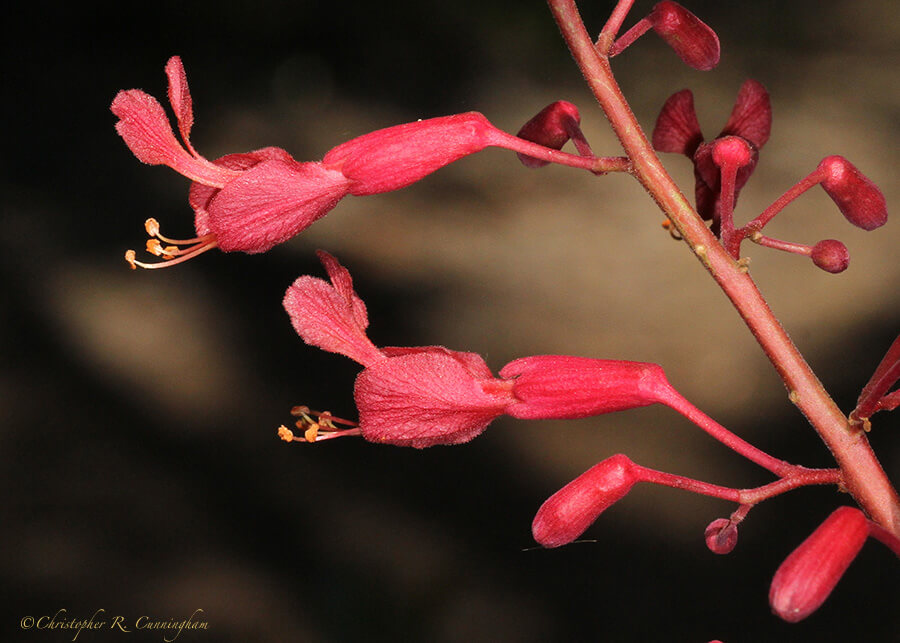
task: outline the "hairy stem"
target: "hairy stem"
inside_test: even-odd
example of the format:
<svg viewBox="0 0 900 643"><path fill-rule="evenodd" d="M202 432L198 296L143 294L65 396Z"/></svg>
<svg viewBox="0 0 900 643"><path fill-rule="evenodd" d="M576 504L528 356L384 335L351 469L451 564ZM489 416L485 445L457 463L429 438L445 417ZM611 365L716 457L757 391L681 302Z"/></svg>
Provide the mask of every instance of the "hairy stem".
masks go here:
<svg viewBox="0 0 900 643"><path fill-rule="evenodd" d="M808 419L831 451L842 471L845 487L874 521L895 535L900 535L900 500L870 446L863 430L852 426L828 394L774 315L749 275L728 253L703 222L662 166L615 81L607 57L599 54L586 30L573 0L548 0L551 11L572 54L632 163L633 173L656 202L731 301L772 363L788 389L790 399Z"/></svg>

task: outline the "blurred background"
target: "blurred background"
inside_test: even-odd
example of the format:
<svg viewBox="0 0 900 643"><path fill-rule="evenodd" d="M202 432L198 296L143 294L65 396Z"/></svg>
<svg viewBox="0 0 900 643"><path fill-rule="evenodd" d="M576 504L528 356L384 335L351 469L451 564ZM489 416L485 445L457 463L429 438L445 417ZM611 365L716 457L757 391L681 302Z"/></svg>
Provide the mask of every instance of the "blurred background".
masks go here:
<svg viewBox="0 0 900 643"><path fill-rule="evenodd" d="M194 145L208 158L274 144L311 161L348 138L401 122L476 109L512 133L547 103L561 98L580 105L585 132L598 155L619 152L542 2L461 1L451 2L163 2L149 3L29 3L3 21L5 150L2 156L0 442L0 568L5 592L3 640L71 641L71 632L22 632L18 619L58 612L184 619L200 608L210 630L181 633L180 641L727 641L889 640L896 632L897 560L879 544L869 543L824 607L804 623L787 626L768 613L767 586L779 562L846 497L829 488L805 488L752 510L732 555L716 557L703 546L704 526L734 509L730 504L661 488L636 488L586 533L585 542L550 551L536 549L530 535L531 518L544 499L594 463L621 451L640 464L725 485L754 487L770 479L667 409L648 408L568 423L499 421L470 445L417 451L346 439L318 445L284 444L274 433L296 403L355 418L351 392L358 365L303 345L280 306L284 289L300 274L323 275L313 250L325 247L349 268L369 311L376 345L439 345L482 353L494 370L517 356L552 353L659 362L681 393L737 433L776 455L809 466L829 466L830 457L725 299L686 249L659 227L662 217L636 183L620 175L599 179L567 168L524 169L510 153L488 149L397 193L346 200L304 234L263 256L211 253L169 271L130 272L121 255L143 246L143 220L155 216L170 236L192 235L186 180L168 169L141 166L114 132L109 104L118 89L137 87L164 99L166 59L182 55L194 97ZM723 60L713 73L692 72L653 34L614 60L619 81L648 132L668 95L691 86L706 136L719 132L744 78L758 78L771 91L775 128L737 210L740 221L752 218L828 154L842 153L878 184L896 211L900 91L898 26L894 2L691 2L686 5L718 31ZM747 246L752 273L785 326L843 409L848 410L900 326L900 220L868 234L849 225L819 189L792 205L772 223L770 235L804 243L838 237L852 253L848 272L828 276L803 258ZM881 414L870 437L892 480L900 481L900 418ZM599 32L613 2L592 2L581 7L590 31ZM688 160L670 155L664 161L689 194L694 186ZM119 640L114 632L84 632L79 641ZM626 27L654 4L638 0ZM133 640L162 641L161 633L138 632Z"/></svg>

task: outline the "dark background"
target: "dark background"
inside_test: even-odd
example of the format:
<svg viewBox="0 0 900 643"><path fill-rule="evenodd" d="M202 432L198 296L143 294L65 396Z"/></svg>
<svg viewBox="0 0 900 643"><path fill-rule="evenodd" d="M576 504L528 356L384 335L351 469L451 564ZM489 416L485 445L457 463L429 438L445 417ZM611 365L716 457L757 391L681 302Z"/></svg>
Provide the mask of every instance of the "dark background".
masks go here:
<svg viewBox="0 0 900 643"><path fill-rule="evenodd" d="M482 352L495 370L517 356L555 352L660 362L677 388L716 418L766 450L809 466L828 466L829 454L786 398L783 387L722 296L681 245L667 238L648 199L625 177L592 178L560 167L527 172L509 154L488 150L399 193L347 200L305 234L263 256L211 254L169 271L131 273L121 258L124 249L143 245L142 221L153 215L173 237L191 234L186 180L165 168L142 167L116 136L108 106L118 89L140 87L162 99L166 58L181 54L195 98L194 146L208 157L278 144L300 159L318 159L333 145L378 127L475 108L511 132L545 104L560 97L580 104L588 136L599 154L617 150L542 2L279 2L29 3L3 20L4 150L2 156L0 442L0 568L4 585L4 641L67 641L71 632L22 631L18 619L56 613L186 618L199 607L211 630L181 634L179 641L812 641L887 640L896 633L897 561L883 546L868 544L824 607L804 623L787 626L768 613L767 586L778 564L844 497L829 489L803 489L751 511L732 555L715 557L702 544L703 527L733 510L726 502L640 487L601 518L581 543L551 551L535 550L528 526L541 501L592 464L619 451L648 466L733 486L763 485L769 478L662 408L567 423L498 422L470 445L415 451L344 440L318 445L286 445L274 436L292 405L303 403L351 417L355 363L302 345L279 305L285 288L300 274L322 274L312 250L325 246L348 266L369 309L376 345L440 345ZM845 153L897 203L898 47L896 9L891 2L724 3L696 0L687 5L720 33L724 61L708 75L688 70L653 35L643 39L614 63L623 87L648 130L667 95L693 86L706 134L718 132L745 76L761 79L772 91L776 129L738 211L749 219L829 153ZM786 211L771 234L806 243L832 236L846 241L854 261L846 274L827 276L799 258L748 248L762 290L843 409L847 411L898 328L897 220L871 234L852 229L818 191ZM891 478L900 479L897 417L877 416L871 438ZM82 632L78 641L162 640L161 633ZM612 2L582 7L589 28L598 32ZM666 158L687 191L691 173L683 159ZM639 1L627 26L653 6Z"/></svg>

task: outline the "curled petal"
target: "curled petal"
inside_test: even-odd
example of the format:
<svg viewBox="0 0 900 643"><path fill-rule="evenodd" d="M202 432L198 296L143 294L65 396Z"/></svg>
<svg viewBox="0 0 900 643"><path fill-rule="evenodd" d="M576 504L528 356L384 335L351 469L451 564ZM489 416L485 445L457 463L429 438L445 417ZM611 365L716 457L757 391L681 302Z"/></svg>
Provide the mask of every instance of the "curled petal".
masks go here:
<svg viewBox="0 0 900 643"><path fill-rule="evenodd" d="M838 207L848 221L864 230L871 231L885 224L888 216L885 198L879 188L853 165L841 156L828 156L819 163L819 171L823 173L822 186Z"/></svg>
<svg viewBox="0 0 900 643"><path fill-rule="evenodd" d="M347 193L347 180L341 173L327 169L318 163L303 163L269 160L256 165L231 181L213 197L208 208L208 224L210 231L216 235L219 248L224 251L264 252L296 235L330 211Z"/></svg>
<svg viewBox="0 0 900 643"><path fill-rule="evenodd" d="M557 150L561 149L570 138L573 124L576 126L580 124L580 115L576 105L566 101L556 101L543 109L523 126L518 133L517 137ZM535 168L546 166L549 162L518 153L518 158L526 167Z"/></svg>
<svg viewBox="0 0 900 643"><path fill-rule="evenodd" d="M503 379L513 379L513 393L518 401L506 411L511 416L522 419L574 419L649 405L664 400L672 390L661 367L655 364L564 356L533 356L519 359L509 363L499 372Z"/></svg>
<svg viewBox="0 0 900 643"><path fill-rule="evenodd" d="M357 379L354 393L359 415L359 427L366 440L419 448L441 444L447 445L467 442L482 432L492 420L502 414L512 398L501 382L480 380L457 358L439 352L428 351L406 354L381 360L362 371Z"/></svg>
<svg viewBox="0 0 900 643"><path fill-rule="evenodd" d="M390 191L406 187L433 172L467 155L480 151L489 144L488 134L495 129L482 114L474 112L418 121L378 130L351 140L334 148L325 155L322 162L327 168L339 171L350 180L350 194L366 195Z"/></svg>
<svg viewBox="0 0 900 643"><path fill-rule="evenodd" d="M599 463L569 483L544 502L533 520L532 531L535 540L545 547L551 548L570 543L580 536L604 511L627 494L637 480L632 471L633 462L623 454L617 454Z"/></svg>
<svg viewBox="0 0 900 643"><path fill-rule="evenodd" d="M364 365L368 365L385 358L367 337L368 318L365 303L354 293L351 275L334 257L320 250L318 255L328 273L331 283L309 276L301 276L288 289L282 302L298 335L308 344L330 352L342 354Z"/></svg>
<svg viewBox="0 0 900 643"><path fill-rule="evenodd" d="M750 142L759 149L768 141L770 135L772 120L772 112L768 93L763 85L757 81L751 79L744 82L740 89L734 106L729 119L719 137L731 135L742 137Z"/></svg>
<svg viewBox="0 0 900 643"><path fill-rule="evenodd" d="M156 99L140 90L133 89L120 91L116 96L111 106L111 110L119 119L115 126L117 131L135 156L142 162L152 165L166 165L194 181L220 187L236 174L214 165L203 159L192 156L176 139L163 109Z"/></svg>
<svg viewBox="0 0 900 643"><path fill-rule="evenodd" d="M678 55L682 60L692 68L704 71L710 70L718 64L720 56L720 47L719 40L715 32L692 13L677 3L666 0L655 5L648 17L653 29Z"/></svg>
<svg viewBox="0 0 900 643"><path fill-rule="evenodd" d="M692 158L703 139L701 129L696 114L692 93L688 88L674 94L668 98L659 115L652 136L652 143L655 150L662 152L684 154Z"/></svg>

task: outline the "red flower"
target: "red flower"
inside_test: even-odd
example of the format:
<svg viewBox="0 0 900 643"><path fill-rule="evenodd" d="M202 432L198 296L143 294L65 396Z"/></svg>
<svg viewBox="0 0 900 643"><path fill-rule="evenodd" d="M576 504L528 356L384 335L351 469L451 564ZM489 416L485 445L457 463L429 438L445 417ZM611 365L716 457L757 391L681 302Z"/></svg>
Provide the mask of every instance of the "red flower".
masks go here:
<svg viewBox="0 0 900 643"><path fill-rule="evenodd" d="M350 357L365 367L356 380L354 394L359 414L359 431L367 440L420 448L440 444L454 444L471 440L502 414L525 419L560 419L590 416L672 400L673 391L659 365L561 356L537 356L515 360L502 369L497 379L480 356L436 346L401 348L377 348L366 335L368 320L364 303L354 292L349 272L327 253L318 251L331 283L309 276L299 277L287 291L283 303L299 336L310 345Z"/></svg>
<svg viewBox="0 0 900 643"><path fill-rule="evenodd" d="M224 251L263 252L293 236L329 211L348 192L348 180L340 172L329 170L317 163L297 163L284 149L267 148L244 154L232 154L211 162L197 153L189 141L193 119L192 102L181 58L172 57L166 66L169 88L169 99L176 117L183 145L176 139L163 109L156 99L137 89L119 91L110 108L118 118L116 129L139 160L152 165L167 165L193 181L189 202L195 212L196 238L180 241L160 236L155 221L148 222L148 233L173 246L164 247L154 240L147 246L150 251L174 262L179 262L215 247ZM152 266L133 261L133 252L130 256L133 265Z"/></svg>
<svg viewBox="0 0 900 643"><path fill-rule="evenodd" d="M119 119L115 128L138 159L151 165L166 165L192 180L189 202L195 213L196 238L179 240L161 236L156 220L147 220L148 251L167 260L161 264L147 264L136 261L132 250L125 257L134 266L149 268L174 264L216 247L224 251L264 252L296 235L330 211L345 195L369 195L400 189L457 160L492 145L541 159L596 171L622 170L619 160L587 158L567 154L512 136L494 127L481 113L472 112L418 121L375 131L346 142L330 150L320 162L297 162L283 149L270 147L247 153L227 155L211 162L198 154L190 143L190 132L193 122L192 101L181 59L173 56L167 63L168 92L183 144L177 141L162 106L151 96L137 89L118 92L110 108Z"/></svg>
<svg viewBox="0 0 900 643"><path fill-rule="evenodd" d="M737 172L734 189L734 204L740 190L746 183L755 168L759 151L769 138L772 116L768 93L761 84L753 80L747 80L742 86L728 121L719 136L709 143L704 143L702 134L694 107L692 91L686 89L672 95L665 103L657 120L652 137L653 146L658 151L685 154L694 162L696 184L695 191L697 212L706 220L718 221L718 212L721 187L719 166L714 162L713 151L717 140L727 137L739 137L749 148L750 158Z"/></svg>

